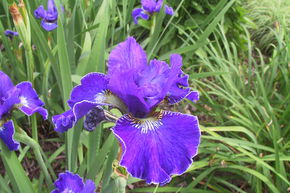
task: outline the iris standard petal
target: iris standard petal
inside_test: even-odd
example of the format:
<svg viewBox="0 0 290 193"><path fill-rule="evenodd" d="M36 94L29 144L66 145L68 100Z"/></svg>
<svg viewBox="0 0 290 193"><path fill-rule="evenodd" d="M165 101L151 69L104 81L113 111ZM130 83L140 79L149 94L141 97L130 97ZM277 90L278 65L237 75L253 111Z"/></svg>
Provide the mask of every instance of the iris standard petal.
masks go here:
<svg viewBox="0 0 290 193"><path fill-rule="evenodd" d="M112 130L122 145L123 151L122 158L120 162L122 166L126 167L128 172L134 177L140 178L146 180L147 183L159 183L163 184L169 182L171 179L170 175L178 174L179 175L185 172L187 168L191 165L192 159L197 153L198 146L200 142L200 129L199 129L197 117L183 114L166 111L161 113L159 117L143 120L137 120L128 115L125 115L118 120L115 127Z"/></svg>
<svg viewBox="0 0 290 193"><path fill-rule="evenodd" d="M16 86L20 91L20 96L19 94L20 101L20 105L19 109L24 113L29 116L37 112L46 120L48 117L48 113L46 109L42 107L44 104L39 98L35 90L33 89L32 84L31 82L21 82Z"/></svg>
<svg viewBox="0 0 290 193"><path fill-rule="evenodd" d="M145 13L143 9L139 8L137 8L133 10L132 13L133 20L135 24L138 24L138 19L141 18L145 20L148 20L149 19L149 15Z"/></svg>
<svg viewBox="0 0 290 193"><path fill-rule="evenodd" d="M13 84L11 80L8 75L7 76L4 72L0 71L0 83L1 81L0 88L0 120L12 109L15 104L19 103L19 101L20 101L18 97L19 95L19 89L16 88Z"/></svg>
<svg viewBox="0 0 290 193"><path fill-rule="evenodd" d="M128 111L136 117L143 117L147 115L150 111L150 109L143 97L142 92L136 83L134 76L134 68L131 72L127 70L127 73L123 72L117 72L119 71L114 72L114 75L110 77L109 85L108 86L109 90L120 98L128 108Z"/></svg>
<svg viewBox="0 0 290 193"><path fill-rule="evenodd" d="M167 5L165 5L165 13L169 15L174 15L174 11L172 7L170 7Z"/></svg>
<svg viewBox="0 0 290 193"><path fill-rule="evenodd" d="M9 76L3 72L1 70L0 72L0 83L1 81L0 88L0 99L4 96L7 91L14 87L14 86Z"/></svg>
<svg viewBox="0 0 290 193"><path fill-rule="evenodd" d="M128 37L127 40L119 44L118 45L117 47L112 50L109 56L108 65L108 75L109 77L114 76L114 72L125 72L129 71L132 73L136 72L136 71L144 68L147 64L147 57L145 52L143 49L136 41L133 37Z"/></svg>
<svg viewBox="0 0 290 193"><path fill-rule="evenodd" d="M76 104L82 101L88 101L94 103L104 103L106 98L105 97L105 92L107 89L108 79L105 74L97 73L89 73L81 79L81 84L72 89L70 100L69 98L68 103L71 108Z"/></svg>
<svg viewBox="0 0 290 193"><path fill-rule="evenodd" d="M82 179L79 175L75 174L72 173L67 171L67 172L59 174L59 178L54 182L54 184L56 188L56 190L54 190L54 193L61 193L66 192L64 193L74 192L74 193L83 191L84 187L84 184Z"/></svg>
<svg viewBox="0 0 290 193"><path fill-rule="evenodd" d="M180 55L176 54L172 54L170 58L170 60L171 68L174 73L172 78L170 79L172 80L170 84L172 86L171 87L168 92L168 96L167 98L170 104L172 104L177 103L183 99L189 94L190 90L188 82L188 75L184 74L181 68L182 66L182 58Z"/></svg>
<svg viewBox="0 0 290 193"><path fill-rule="evenodd" d="M75 117L72 110L69 110L63 113L58 115L52 116L52 120L55 126L55 131L62 133L73 127L76 121L75 122Z"/></svg>
<svg viewBox="0 0 290 193"><path fill-rule="evenodd" d="M46 21L54 23L57 23L58 15L57 7L56 6L54 0L48 0L47 7L47 13L45 19Z"/></svg>
<svg viewBox="0 0 290 193"><path fill-rule="evenodd" d="M109 80L108 89L122 100L128 108L131 113L138 117L142 117L146 115L150 110L142 96L137 84L136 75L144 69L147 65L147 57L145 52L143 49L136 41L133 37L129 37L127 40L119 44L111 53L109 57L108 68L108 76Z"/></svg>
<svg viewBox="0 0 290 193"><path fill-rule="evenodd" d="M148 12L151 13L155 12L159 12L162 6L163 2L163 0L141 0L142 7Z"/></svg>
<svg viewBox="0 0 290 193"><path fill-rule="evenodd" d="M135 81L138 85L140 92L148 105L150 109L154 107L164 99L171 85L172 74L171 70L166 62L154 59L150 61L150 65L146 66L146 68L141 72L139 74Z"/></svg>
<svg viewBox="0 0 290 193"><path fill-rule="evenodd" d="M46 17L46 11L43 6L44 5L40 5L34 12L34 17L35 15L36 19L41 19Z"/></svg>
<svg viewBox="0 0 290 193"><path fill-rule="evenodd" d="M7 147L12 151L18 150L20 144L16 141L15 141L13 137L15 132L13 123L11 120L7 122L2 126L0 126L0 137Z"/></svg>
<svg viewBox="0 0 290 193"><path fill-rule="evenodd" d="M56 21L50 22L52 21L48 21L44 19L41 21L41 26L47 31L51 31L57 28L57 26L58 26Z"/></svg>

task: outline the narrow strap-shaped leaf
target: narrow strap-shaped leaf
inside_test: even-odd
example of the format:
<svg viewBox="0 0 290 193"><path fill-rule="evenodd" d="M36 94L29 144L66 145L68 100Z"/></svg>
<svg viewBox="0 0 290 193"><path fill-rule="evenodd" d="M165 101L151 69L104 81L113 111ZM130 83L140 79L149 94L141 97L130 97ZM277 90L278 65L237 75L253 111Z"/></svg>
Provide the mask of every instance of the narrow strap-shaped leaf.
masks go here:
<svg viewBox="0 0 290 193"><path fill-rule="evenodd" d="M3 143L1 139L0 142L0 147L1 151L0 153L3 163L12 185L13 189L15 193L34 193L34 191L31 183L16 155L15 152L8 150L6 146Z"/></svg>

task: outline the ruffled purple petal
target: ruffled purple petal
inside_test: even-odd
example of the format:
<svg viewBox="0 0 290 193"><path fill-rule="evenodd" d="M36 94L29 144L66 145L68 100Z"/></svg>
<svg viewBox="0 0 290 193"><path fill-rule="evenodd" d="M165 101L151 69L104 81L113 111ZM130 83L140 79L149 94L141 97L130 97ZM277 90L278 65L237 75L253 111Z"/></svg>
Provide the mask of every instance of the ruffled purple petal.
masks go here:
<svg viewBox="0 0 290 193"><path fill-rule="evenodd" d="M180 55L176 54L172 54L170 58L171 68L174 73L175 71L174 78L170 79L173 81L170 83L171 87L168 93L168 98L167 98L170 104L172 104L177 103L183 99L189 94L190 90L188 82L188 75L184 74L182 70L181 71L182 63L182 58Z"/></svg>
<svg viewBox="0 0 290 193"><path fill-rule="evenodd" d="M139 91L142 95L150 109L154 107L160 102L163 100L167 93L171 85L170 82L172 78L172 70L171 70L166 62L157 60L156 61L155 59L150 61L150 65L148 65L139 75L137 79L136 77L136 81L139 87Z"/></svg>
<svg viewBox="0 0 290 193"><path fill-rule="evenodd" d="M57 28L58 24L57 25L57 21L53 21L53 22L45 20L44 18L41 22L41 26L47 31L51 31Z"/></svg>
<svg viewBox="0 0 290 193"><path fill-rule="evenodd" d="M54 182L54 184L56 188L57 189L53 191L56 193L61 193L78 192L82 192L84 188L84 184L82 179L79 175L75 174L72 173L67 171L67 172L59 174L59 178Z"/></svg>
<svg viewBox="0 0 290 193"><path fill-rule="evenodd" d="M162 112L161 118L153 118L145 120L137 120L127 115L125 115L118 120L115 127L112 130L122 144L123 150L123 154L120 163L122 166L126 167L128 172L134 177L140 178L146 180L147 183L159 183L163 184L169 182L171 179L170 175L178 174L179 175L185 172L192 162L192 158L197 154L198 146L200 142L200 129L199 129L197 117L178 113L170 112Z"/></svg>
<svg viewBox="0 0 290 193"><path fill-rule="evenodd" d="M129 112L132 114L137 117L143 117L147 115L150 111L150 109L143 97L141 91L136 83L136 82L134 78L135 73L133 72L120 72L116 71L113 76L110 77L110 81L108 87L110 91L116 95L124 102L127 107Z"/></svg>
<svg viewBox="0 0 290 193"><path fill-rule="evenodd" d="M53 121L55 125L55 130L62 133L73 127L76 122L80 119L85 116L93 109L97 108L99 106L108 105L106 99L107 101L107 90L108 78L104 74L96 73L89 73L81 79L81 84L77 86L72 90L71 97L68 101L68 103L71 108L72 109L60 115L53 116ZM92 130L93 128L89 126L85 129ZM61 123L64 121L65 124Z"/></svg>
<svg viewBox="0 0 290 193"><path fill-rule="evenodd" d="M163 2L163 0L141 0L142 7L148 12L152 14L152 13L157 12L159 12L162 6Z"/></svg>
<svg viewBox="0 0 290 193"><path fill-rule="evenodd" d="M47 10L48 14L54 15L55 16L51 19L56 20L58 15L57 8L55 4L54 0L48 0L47 5Z"/></svg>
<svg viewBox="0 0 290 193"><path fill-rule="evenodd" d="M69 110L63 113L58 115L52 116L52 120L55 126L55 131L59 132L60 133L66 132L69 129L73 127L76 121L75 122L75 117L73 111L71 110Z"/></svg>
<svg viewBox="0 0 290 193"><path fill-rule="evenodd" d="M47 7L47 14L45 18L45 20L53 23L57 23L56 22L58 18L58 14L57 7L56 8L54 0L48 0Z"/></svg>
<svg viewBox="0 0 290 193"><path fill-rule="evenodd" d="M194 102L199 100L199 92L197 91L193 91L189 93L186 97L188 99Z"/></svg>
<svg viewBox="0 0 290 193"><path fill-rule="evenodd" d="M145 52L143 49L136 41L133 37L128 37L127 40L121 43L115 48L111 51L109 58L108 65L108 75L109 77L114 76L114 72L124 72L131 71L135 72L140 69L143 69L147 64L147 57Z"/></svg>
<svg viewBox="0 0 290 193"><path fill-rule="evenodd" d="M0 72L0 120L12 109L15 104L19 103L19 91L13 84L11 80L8 75L1 71Z"/></svg>
<svg viewBox="0 0 290 193"><path fill-rule="evenodd" d="M0 125L0 137L2 140L11 151L14 151L19 149L20 144L16 141L15 141L13 137L15 132L13 123L11 120L7 122L1 127Z"/></svg>
<svg viewBox="0 0 290 193"><path fill-rule="evenodd" d="M0 72L0 83L1 81L0 88L0 100L4 95L5 97L5 93L9 90L14 87L14 86L9 76L3 72L1 70Z"/></svg>
<svg viewBox="0 0 290 193"><path fill-rule="evenodd" d="M80 193L95 193L95 189L96 189L95 183L91 180L87 180L84 187L82 192Z"/></svg>
<svg viewBox="0 0 290 193"><path fill-rule="evenodd" d="M43 108L44 104L39 98L36 92L32 87L32 86L31 82L21 82L16 86L20 91L20 96L19 94L20 102L21 106L19 108L22 112L29 116L37 112L46 120L48 118L48 114L47 110Z"/></svg>
<svg viewBox="0 0 290 193"><path fill-rule="evenodd" d="M20 90L18 88L14 87L13 87L9 90L5 92L7 93L2 93L2 96L0 93L0 120L7 115L9 115L10 112L14 106L15 105L19 103L20 103L19 94L20 94Z"/></svg>
<svg viewBox="0 0 290 193"><path fill-rule="evenodd" d="M76 120L77 121L86 115L93 109L99 106L105 105L102 103L93 103L89 101L83 101L81 102L80 102L74 105L73 110L74 115Z"/></svg>
<svg viewBox="0 0 290 193"><path fill-rule="evenodd" d="M146 68L147 64L147 60L146 53L133 37L129 37L126 41L119 44L111 53L109 57L108 76L110 78L108 87L111 92L116 95L126 104L128 108L131 113L138 117L142 117L150 111L148 108L146 103L141 94L136 81L136 76L142 69Z"/></svg>
<svg viewBox="0 0 290 193"><path fill-rule="evenodd" d="M172 7L170 7L167 5L165 5L165 13L169 15L174 15L174 11Z"/></svg>
<svg viewBox="0 0 290 193"><path fill-rule="evenodd" d="M77 103L81 102L82 101L88 101L94 103L104 103L106 99L105 96L105 92L107 89L108 79L105 74L97 73L89 73L81 79L81 84L77 86L72 90L71 97L68 101L68 103L71 108Z"/></svg>
<svg viewBox="0 0 290 193"><path fill-rule="evenodd" d="M149 15L145 13L143 9L139 8L137 8L133 10L132 13L133 20L135 24L138 24L138 19L141 18L145 20L148 20L149 19Z"/></svg>
<svg viewBox="0 0 290 193"><path fill-rule="evenodd" d="M35 15L36 19L41 19L46 17L46 11L43 6L44 5L40 5L34 12L34 17Z"/></svg>

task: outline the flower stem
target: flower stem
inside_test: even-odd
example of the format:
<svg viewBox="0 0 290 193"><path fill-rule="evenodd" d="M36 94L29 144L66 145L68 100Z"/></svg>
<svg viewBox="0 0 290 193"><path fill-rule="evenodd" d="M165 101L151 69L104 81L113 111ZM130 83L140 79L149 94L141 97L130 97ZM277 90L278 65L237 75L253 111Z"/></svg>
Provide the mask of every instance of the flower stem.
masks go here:
<svg viewBox="0 0 290 193"><path fill-rule="evenodd" d="M31 138L24 132L21 133L17 132L19 133L15 133L15 138L16 140L29 146L33 149L35 156L36 159L45 177L47 184L51 190L52 189L54 188L53 183L50 175L48 171L47 167L41 154L41 149L39 145L35 140Z"/></svg>

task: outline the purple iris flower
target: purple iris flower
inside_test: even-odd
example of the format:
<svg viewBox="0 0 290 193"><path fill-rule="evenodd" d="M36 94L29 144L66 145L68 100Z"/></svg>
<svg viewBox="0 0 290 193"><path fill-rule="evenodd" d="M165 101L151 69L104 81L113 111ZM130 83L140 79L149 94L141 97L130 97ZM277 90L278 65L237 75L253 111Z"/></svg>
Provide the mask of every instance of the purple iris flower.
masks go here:
<svg viewBox="0 0 290 193"><path fill-rule="evenodd" d="M40 5L34 12L34 16L38 19L42 19L41 24L42 27L47 31L51 31L55 29L58 25L57 26L58 13L57 8L55 4L54 0L48 0L47 5L47 10L45 10L43 5Z"/></svg>
<svg viewBox="0 0 290 193"><path fill-rule="evenodd" d="M12 111L17 108L27 115L30 116L36 112L37 112L46 120L48 116L47 110L42 107L44 104L38 97L36 91L32 88L32 84L29 82L22 82L14 86L10 78L4 72L0 71L0 130L0 137L10 150L17 150L20 144L13 139L14 132L14 126L12 121L10 120Z"/></svg>
<svg viewBox="0 0 290 193"><path fill-rule="evenodd" d="M6 30L4 33L5 36L10 38L11 40L14 36L18 36L19 35L18 32L15 32L11 30Z"/></svg>
<svg viewBox="0 0 290 193"><path fill-rule="evenodd" d="M156 12L160 12L161 8L162 8L163 0L141 0L141 3L143 8L137 8L132 11L132 16L135 24L138 24L138 19L141 18L145 20L148 20L150 15L154 14ZM167 5L165 5L165 13L169 15L174 15L174 11L172 7L170 7Z"/></svg>
<svg viewBox="0 0 290 193"><path fill-rule="evenodd" d="M118 108L124 114L116 123L112 130L115 135L121 143L123 152L120 163L132 176L146 180L147 183L159 183L164 184L171 180L171 175L184 173L191 164L193 157L197 154L198 146L200 142L200 131L197 117L180 113L160 110L160 104L175 104L185 98L194 101L199 99L198 91L190 91L188 80L188 75L184 74L182 70L182 56L175 54L171 55L169 66L166 62L153 59L148 64L146 53L133 37L129 37L126 41L119 44L110 54L108 64L108 74L91 73L83 77L80 84L73 89L68 103L71 109L60 115L53 116L53 121L56 127L55 131L64 132L71 128L78 120L84 116L100 116L94 109L107 105Z"/></svg>
<svg viewBox="0 0 290 193"><path fill-rule="evenodd" d="M55 181L54 185L57 188L50 193L95 193L96 186L92 180L88 180L84 183L82 178L77 174L74 174L67 171L67 172L59 174L59 178Z"/></svg>

